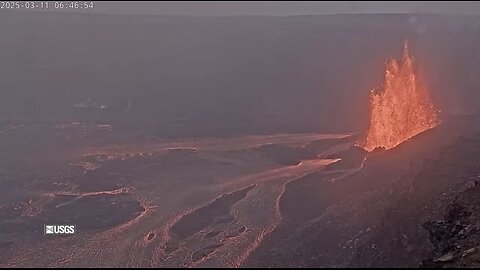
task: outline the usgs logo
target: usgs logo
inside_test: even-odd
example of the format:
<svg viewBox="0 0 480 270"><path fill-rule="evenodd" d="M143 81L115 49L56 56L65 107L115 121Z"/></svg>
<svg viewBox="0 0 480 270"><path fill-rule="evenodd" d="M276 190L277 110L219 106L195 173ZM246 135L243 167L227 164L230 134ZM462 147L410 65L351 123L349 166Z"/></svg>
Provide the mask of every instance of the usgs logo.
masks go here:
<svg viewBox="0 0 480 270"><path fill-rule="evenodd" d="M44 228L44 233L47 234L55 234L70 235L75 233L75 225L45 225Z"/></svg>

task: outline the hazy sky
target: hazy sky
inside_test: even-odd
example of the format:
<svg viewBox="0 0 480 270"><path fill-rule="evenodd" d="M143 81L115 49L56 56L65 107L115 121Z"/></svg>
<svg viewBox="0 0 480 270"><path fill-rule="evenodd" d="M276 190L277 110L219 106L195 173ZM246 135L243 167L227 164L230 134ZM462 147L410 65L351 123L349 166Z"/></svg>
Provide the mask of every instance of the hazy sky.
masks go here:
<svg viewBox="0 0 480 270"><path fill-rule="evenodd" d="M480 2L456 1L445 2L441 1L427 1L423 2L407 1L364 1L360 2L348 1L342 2L326 1L322 2L304 1L242 1L235 2L231 1L188 1L180 2L176 1L150 2L134 1L136 2L108 2L96 2L93 12L97 13L122 14L168 15L220 16L245 15L291 15L314 14L357 13L403 13L407 12L430 13L449 13L472 14L480 14Z"/></svg>

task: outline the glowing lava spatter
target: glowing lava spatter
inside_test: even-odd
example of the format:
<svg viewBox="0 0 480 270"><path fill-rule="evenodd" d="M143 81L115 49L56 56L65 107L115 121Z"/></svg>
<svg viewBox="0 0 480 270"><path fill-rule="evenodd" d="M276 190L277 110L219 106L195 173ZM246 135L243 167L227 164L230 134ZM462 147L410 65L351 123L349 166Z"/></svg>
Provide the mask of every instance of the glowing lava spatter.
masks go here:
<svg viewBox="0 0 480 270"><path fill-rule="evenodd" d="M371 151L378 147L383 147L389 149L424 131L432 128L440 124L436 110L431 102L426 89L421 83L415 73L413 67L413 60L410 56L407 43L405 43L402 60L400 64L396 61L392 59L387 64L384 86L382 90L372 90L370 100L371 109L370 114L370 125L365 138L358 144L368 151Z"/></svg>

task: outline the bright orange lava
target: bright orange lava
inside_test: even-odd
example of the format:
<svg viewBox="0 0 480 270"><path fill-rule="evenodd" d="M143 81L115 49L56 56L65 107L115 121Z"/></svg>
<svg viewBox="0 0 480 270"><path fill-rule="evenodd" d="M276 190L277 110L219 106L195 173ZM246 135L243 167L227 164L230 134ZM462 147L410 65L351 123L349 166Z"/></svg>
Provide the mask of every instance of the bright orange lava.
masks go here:
<svg viewBox="0 0 480 270"><path fill-rule="evenodd" d="M365 138L358 144L368 151L371 151L378 147L383 147L389 149L394 147L414 136L424 131L432 128L440 124L436 110L431 102L426 89L421 83L415 74L413 66L413 60L410 56L407 43L405 43L402 60L400 64L393 59L389 61L387 65L383 89L379 90L372 90L370 102L371 107L370 118L370 125Z"/></svg>

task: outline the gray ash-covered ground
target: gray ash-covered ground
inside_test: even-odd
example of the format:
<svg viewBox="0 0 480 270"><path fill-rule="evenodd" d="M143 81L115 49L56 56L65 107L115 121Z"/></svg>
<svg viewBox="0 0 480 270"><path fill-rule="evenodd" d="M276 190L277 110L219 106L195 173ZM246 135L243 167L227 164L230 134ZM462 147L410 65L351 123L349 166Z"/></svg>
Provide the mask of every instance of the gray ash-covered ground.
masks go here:
<svg viewBox="0 0 480 270"><path fill-rule="evenodd" d="M142 136L104 124L86 123L66 124L26 124L6 125L2 127L0 146L8 155L1 159L0 182L0 266L17 267L52 266L144 266L148 267L167 266L240 266L261 241L279 222L277 203L287 182L315 171L320 171L335 159L318 158L316 154L338 145L352 143L348 134L325 134L319 133L258 135L221 138L168 139ZM76 225L76 234L71 236L58 236L44 235L44 225L69 224ZM275 153L276 147L289 149L299 161L286 165Z"/></svg>
<svg viewBox="0 0 480 270"><path fill-rule="evenodd" d="M480 133L461 134L477 123L471 119L456 119L459 123L446 122L443 126L420 135L415 139L389 151L378 151L367 158L364 170L333 183L325 181L328 177L338 177L338 175L313 174L289 183L281 201L283 221L262 244L247 262L246 266L331 267L419 267L478 266L479 250L479 213L478 203L480 172ZM457 136L445 136L452 127L456 128ZM335 167L340 163L336 163L329 166Z"/></svg>
<svg viewBox="0 0 480 270"><path fill-rule="evenodd" d="M11 267L43 266L184 267L237 267L241 266L296 267L426 267L477 266L480 255L480 230L478 200L480 189L480 140L477 116L445 117L442 125L419 135L391 150L379 150L369 153L355 145L358 135L289 134L227 138L197 138L176 140L132 137L114 129L106 131L95 125L38 126L33 134L29 127L16 127L3 147L31 153L32 157L23 163L13 162L22 158L20 153L2 161L0 209L0 266ZM43 224L76 224L77 231L74 236L44 236ZM30 134L47 143L31 148L20 139ZM44 160L35 158L47 147L56 153Z"/></svg>

